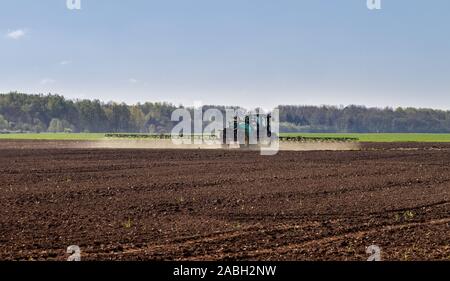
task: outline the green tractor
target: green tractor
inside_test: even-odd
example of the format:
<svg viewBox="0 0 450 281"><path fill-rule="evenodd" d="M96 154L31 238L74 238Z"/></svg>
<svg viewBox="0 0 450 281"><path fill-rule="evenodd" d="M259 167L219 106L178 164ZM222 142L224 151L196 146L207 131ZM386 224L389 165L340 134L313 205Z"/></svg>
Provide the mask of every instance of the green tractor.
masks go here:
<svg viewBox="0 0 450 281"><path fill-rule="evenodd" d="M239 145L239 148L244 149L258 149L262 145L269 144L272 138L271 123L271 114L264 115L262 114L251 114L241 117L235 116L231 125L224 128L221 133L222 144L224 148L228 148L231 146Z"/></svg>

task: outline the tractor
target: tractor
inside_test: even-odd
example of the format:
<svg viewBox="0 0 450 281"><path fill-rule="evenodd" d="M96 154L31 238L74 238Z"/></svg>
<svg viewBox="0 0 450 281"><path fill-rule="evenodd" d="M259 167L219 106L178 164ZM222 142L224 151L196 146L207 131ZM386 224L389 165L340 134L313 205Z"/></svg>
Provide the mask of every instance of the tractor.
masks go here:
<svg viewBox="0 0 450 281"><path fill-rule="evenodd" d="M257 113L255 114L248 114L241 116L235 115L230 125L228 123L220 133L219 137L222 141L222 148L228 148L238 145L240 149L257 149L264 145L268 145L274 135L272 132L271 124L272 114L263 114Z"/></svg>

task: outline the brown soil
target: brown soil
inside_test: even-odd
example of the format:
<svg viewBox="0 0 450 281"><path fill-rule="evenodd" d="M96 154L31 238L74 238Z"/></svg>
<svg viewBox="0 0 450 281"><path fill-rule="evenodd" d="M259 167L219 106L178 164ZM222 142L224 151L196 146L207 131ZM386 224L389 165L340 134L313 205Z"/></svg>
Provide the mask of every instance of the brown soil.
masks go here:
<svg viewBox="0 0 450 281"><path fill-rule="evenodd" d="M0 147L0 260L67 260L66 248L71 245L80 245L83 260L360 260L367 260L365 248L374 244L381 247L383 260L450 260L450 144L363 144L363 151L338 151L280 152L276 157L260 156L258 152L207 150L82 149L68 142L2 141Z"/></svg>

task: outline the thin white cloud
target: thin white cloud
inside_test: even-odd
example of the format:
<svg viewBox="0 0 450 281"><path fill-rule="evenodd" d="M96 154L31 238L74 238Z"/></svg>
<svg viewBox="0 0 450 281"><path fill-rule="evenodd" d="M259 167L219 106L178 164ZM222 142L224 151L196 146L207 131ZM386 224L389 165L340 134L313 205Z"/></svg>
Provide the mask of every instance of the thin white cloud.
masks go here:
<svg viewBox="0 0 450 281"><path fill-rule="evenodd" d="M130 78L129 80L128 78L128 82L132 84L135 84L139 82L138 80L134 78Z"/></svg>
<svg viewBox="0 0 450 281"><path fill-rule="evenodd" d="M59 63L59 64L65 66L63 65L68 65L72 63L72 61L68 60L64 60Z"/></svg>
<svg viewBox="0 0 450 281"><path fill-rule="evenodd" d="M7 38L15 40L18 40L24 37L27 33L28 32L24 29L17 29L19 30L8 31L8 33L6 35Z"/></svg>
<svg viewBox="0 0 450 281"><path fill-rule="evenodd" d="M45 78L41 80L40 83L42 85L47 85L52 84L56 82L54 79L49 78Z"/></svg>

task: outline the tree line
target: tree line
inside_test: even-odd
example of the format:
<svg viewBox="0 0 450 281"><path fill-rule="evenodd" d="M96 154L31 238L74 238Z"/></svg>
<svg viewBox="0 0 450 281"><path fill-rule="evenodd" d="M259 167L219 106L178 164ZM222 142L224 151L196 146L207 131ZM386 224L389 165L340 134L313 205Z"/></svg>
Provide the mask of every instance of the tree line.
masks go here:
<svg viewBox="0 0 450 281"><path fill-rule="evenodd" d="M174 110L181 107L169 103L147 102L133 105L111 102L106 103L98 100L71 100L59 95L32 95L13 92L5 94L0 94L0 132L82 132L101 133L105 132L154 133L169 133L175 123L171 121L171 115ZM304 106L282 105L278 107L280 111L280 132L289 132L370 133L450 133L450 111L410 108L371 108L353 105L345 107L329 106ZM204 110L213 107L225 111L225 106L205 106Z"/></svg>
<svg viewBox="0 0 450 281"><path fill-rule="evenodd" d="M280 106L280 126L282 131L287 132L326 132L349 133L450 133L450 111L437 110L433 109L403 108L369 108L362 106L351 105L346 107L328 106Z"/></svg>
<svg viewBox="0 0 450 281"><path fill-rule="evenodd" d="M14 92L6 94L0 94L0 130L7 131L38 132L118 132L156 133L170 131L173 125L171 121L171 114L177 107L168 103L153 103L149 102L129 106L123 103L105 103L98 100L70 100L58 95L30 95Z"/></svg>

